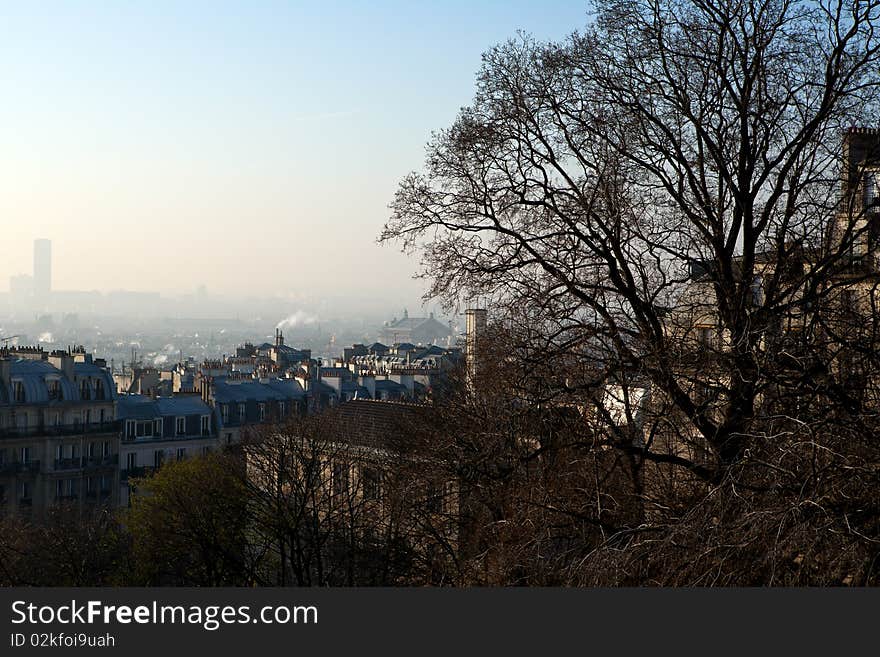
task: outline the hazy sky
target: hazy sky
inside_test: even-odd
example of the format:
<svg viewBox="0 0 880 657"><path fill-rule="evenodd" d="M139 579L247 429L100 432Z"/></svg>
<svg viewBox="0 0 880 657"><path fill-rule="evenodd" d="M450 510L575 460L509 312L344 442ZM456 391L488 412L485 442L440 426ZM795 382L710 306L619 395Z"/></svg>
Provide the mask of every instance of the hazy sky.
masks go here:
<svg viewBox="0 0 880 657"><path fill-rule="evenodd" d="M375 244L399 178L420 166L429 132L450 125L459 107L470 101L482 51L524 29L541 38L560 37L585 23L584 1L461 0L438 2L195 2L50 2L1 0L0 5L0 123L0 291L7 288L9 275L32 272L32 239L42 237L53 240L54 289L121 289L188 292L205 283L210 293L306 294L375 292L383 284L407 303L419 296L422 284L409 280L416 267L395 246Z"/></svg>

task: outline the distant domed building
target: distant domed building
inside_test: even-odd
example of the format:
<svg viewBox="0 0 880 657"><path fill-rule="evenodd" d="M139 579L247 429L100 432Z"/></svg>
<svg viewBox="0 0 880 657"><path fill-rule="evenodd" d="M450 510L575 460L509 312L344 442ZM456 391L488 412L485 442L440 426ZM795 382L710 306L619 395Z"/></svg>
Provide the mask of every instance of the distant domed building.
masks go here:
<svg viewBox="0 0 880 657"><path fill-rule="evenodd" d="M390 345L402 343L411 343L415 345L426 345L433 344L444 345L448 343L453 334L451 328L436 319L432 313L427 317L410 317L405 309L401 319L395 318L384 325L379 334L379 340L383 343Z"/></svg>

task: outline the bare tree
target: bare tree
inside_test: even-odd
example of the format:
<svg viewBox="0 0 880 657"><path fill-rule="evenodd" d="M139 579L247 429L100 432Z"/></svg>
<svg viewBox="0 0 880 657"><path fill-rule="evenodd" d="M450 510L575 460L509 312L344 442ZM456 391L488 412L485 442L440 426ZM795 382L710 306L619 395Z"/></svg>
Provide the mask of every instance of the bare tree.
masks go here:
<svg viewBox="0 0 880 657"><path fill-rule="evenodd" d="M692 522L695 551L717 523L742 527L743 517L765 517L754 540L775 529L792 540L759 570L732 564L721 546L709 562L728 574L711 577L691 571L675 583L722 581L799 581L875 581L877 518L863 509L876 473L876 363L875 263L866 263L876 229L862 200L865 149L852 125L868 125L877 115L880 2L822 1L649 0L632 2L597 2L594 21L562 42L542 44L523 36L486 53L473 104L429 143L426 171L403 179L382 237L422 252L431 295L455 305L463 298L485 297L522 342L512 354L544 402L589 404L591 449L610 448L635 458L642 471L634 484L645 503L647 531L626 534L637 543L659 528L667 538ZM817 572L798 565L809 559L803 536L821 535ZM620 567L621 579L664 581L655 574ZM827 551L843 547L849 558L838 568L828 568ZM737 514L698 513L719 498Z"/></svg>

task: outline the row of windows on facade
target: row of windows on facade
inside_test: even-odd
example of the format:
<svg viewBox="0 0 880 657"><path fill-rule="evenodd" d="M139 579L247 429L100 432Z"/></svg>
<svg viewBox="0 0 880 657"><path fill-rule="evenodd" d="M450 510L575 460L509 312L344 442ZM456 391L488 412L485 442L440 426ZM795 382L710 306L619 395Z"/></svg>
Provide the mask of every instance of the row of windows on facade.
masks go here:
<svg viewBox="0 0 880 657"><path fill-rule="evenodd" d="M139 452L131 452L126 455L126 462L125 467L127 471L135 470L148 465L144 463L139 463ZM159 468L165 463L165 450L154 450L152 454L152 461L150 466L154 468ZM178 447L176 450L176 461L184 461L190 454L188 447ZM201 456L206 456L212 452L211 446L203 446L200 451Z"/></svg>
<svg viewBox="0 0 880 657"><path fill-rule="evenodd" d="M113 421L113 413L99 408L99 412L93 415L91 408L67 415L71 423L64 423L64 417L60 412L50 415L50 426L62 427L72 423L73 427L88 426L95 424L102 425ZM31 423L31 413L11 411L8 416L8 427L22 430L27 429ZM0 414L0 429L7 427L7 414ZM36 425L40 424L40 419L38 415Z"/></svg>
<svg viewBox="0 0 880 657"><path fill-rule="evenodd" d="M125 431L126 438L149 437L163 437L163 419L143 420L131 420L126 420ZM186 431L186 417L175 417L175 436L182 436L188 435ZM210 436L210 416L202 415L200 422L200 436Z"/></svg>
<svg viewBox="0 0 880 657"><path fill-rule="evenodd" d="M425 510L431 513L453 512L455 506L454 501L454 486L451 482L443 485L432 482L426 482L424 490L424 496ZM366 500L381 500L384 490L382 473L378 468L370 466L361 466L360 473L361 499ZM350 475L351 468L350 464L344 461L333 461L330 468L331 480L331 491L334 496L352 494ZM319 464L320 470L324 468L324 464Z"/></svg>
<svg viewBox="0 0 880 657"><path fill-rule="evenodd" d="M47 384L48 394L48 399L54 401L64 401L63 389L59 380L50 380ZM19 381L13 381L13 397L15 402L20 403L24 403L28 401L26 397L26 391L23 382ZM90 379L82 379L80 386L80 400L85 401L92 400L92 387ZM103 381L99 379L94 379L94 400L98 401L102 401L106 400L106 394Z"/></svg>
<svg viewBox="0 0 880 657"><path fill-rule="evenodd" d="M88 477L84 479L86 497L109 496L112 484L111 477L103 475L94 477ZM55 483L55 499L74 499L79 497L81 485L79 479L58 479ZM20 503L28 504L32 501L34 488L33 483L27 480L18 482L17 487L18 498ZM4 486L0 486L0 503L7 503Z"/></svg>
<svg viewBox="0 0 880 657"><path fill-rule="evenodd" d="M103 497L110 495L111 478L105 475L98 477L86 477L85 482L85 489L86 497L94 497L99 494ZM55 483L55 495L56 499L78 498L80 489L80 479L57 479ZM33 484L29 481L20 481L17 486L19 503L29 504L33 498L34 492ZM0 485L0 503L6 504L6 489Z"/></svg>
<svg viewBox="0 0 880 657"><path fill-rule="evenodd" d="M224 425L230 422L230 408L231 404L221 404L221 414ZM237 407L239 423L246 421L246 403L238 403ZM267 416L267 404L262 402L258 404L259 417L259 421L265 421ZM279 416L284 417L287 413L287 402L283 401L278 401L278 408Z"/></svg>
<svg viewBox="0 0 880 657"><path fill-rule="evenodd" d="M110 440L101 442L89 442L86 448L86 458L104 458L112 455L112 448ZM78 443L58 444L55 449L55 458L58 460L70 460L80 458L80 446ZM32 462L32 447L28 446L23 446L17 449L18 462L26 464ZM0 466L10 462L10 450L4 448L0 450Z"/></svg>
<svg viewBox="0 0 880 657"><path fill-rule="evenodd" d="M55 494L56 498L75 498L79 496L80 483L80 479L72 478L56 480L56 487ZM112 480L108 475L103 475L98 477L88 477L84 479L87 496L95 494L99 491L104 495L109 494Z"/></svg>

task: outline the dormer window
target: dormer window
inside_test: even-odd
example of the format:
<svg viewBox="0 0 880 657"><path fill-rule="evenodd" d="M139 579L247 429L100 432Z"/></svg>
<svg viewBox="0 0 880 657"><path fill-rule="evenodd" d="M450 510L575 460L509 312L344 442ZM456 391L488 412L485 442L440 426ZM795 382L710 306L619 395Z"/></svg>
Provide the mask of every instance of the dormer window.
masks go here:
<svg viewBox="0 0 880 657"><path fill-rule="evenodd" d="M25 389L22 381L16 381L13 386L14 390L14 398L16 402L26 402Z"/></svg>
<svg viewBox="0 0 880 657"><path fill-rule="evenodd" d="M91 400L90 388L88 380L84 379L81 383L81 400Z"/></svg>
<svg viewBox="0 0 880 657"><path fill-rule="evenodd" d="M56 380L48 382L48 392L49 400L63 401L63 395L61 386L60 381Z"/></svg>
<svg viewBox="0 0 880 657"><path fill-rule="evenodd" d="M95 381L95 400L105 400L105 393L103 383L100 379Z"/></svg>
<svg viewBox="0 0 880 657"><path fill-rule="evenodd" d="M176 435L184 435L186 432L185 421L185 417L177 417L176 420L176 432L175 430Z"/></svg>

